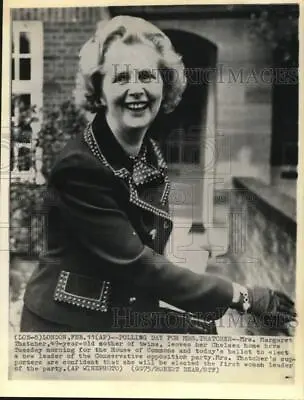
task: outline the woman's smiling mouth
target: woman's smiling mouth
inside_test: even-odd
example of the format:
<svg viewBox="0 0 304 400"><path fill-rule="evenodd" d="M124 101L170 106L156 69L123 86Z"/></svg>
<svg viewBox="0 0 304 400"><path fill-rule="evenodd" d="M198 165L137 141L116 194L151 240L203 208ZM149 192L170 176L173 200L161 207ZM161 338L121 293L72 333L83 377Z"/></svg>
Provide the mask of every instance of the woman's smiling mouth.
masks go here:
<svg viewBox="0 0 304 400"><path fill-rule="evenodd" d="M149 103L147 102L128 102L130 103L125 103L125 107L130 110L135 111L141 111L145 110L148 107Z"/></svg>

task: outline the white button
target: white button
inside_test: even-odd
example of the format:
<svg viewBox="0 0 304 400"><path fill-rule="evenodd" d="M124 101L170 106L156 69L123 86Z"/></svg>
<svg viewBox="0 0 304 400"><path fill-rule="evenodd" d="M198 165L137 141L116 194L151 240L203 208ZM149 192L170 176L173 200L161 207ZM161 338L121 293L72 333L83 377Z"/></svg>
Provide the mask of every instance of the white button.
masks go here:
<svg viewBox="0 0 304 400"><path fill-rule="evenodd" d="M153 240L155 239L157 232L157 230L155 229L153 229L149 232L151 233L149 233Z"/></svg>

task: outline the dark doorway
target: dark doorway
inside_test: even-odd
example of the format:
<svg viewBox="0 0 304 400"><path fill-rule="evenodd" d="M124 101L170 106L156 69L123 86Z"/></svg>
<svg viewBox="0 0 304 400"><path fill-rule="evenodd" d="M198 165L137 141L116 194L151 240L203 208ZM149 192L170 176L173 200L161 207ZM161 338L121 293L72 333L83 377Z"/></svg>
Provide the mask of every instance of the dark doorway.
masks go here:
<svg viewBox="0 0 304 400"><path fill-rule="evenodd" d="M214 78L214 74L210 73L211 68L215 69L216 57L216 46L209 41L194 34L182 31L168 29L164 31L170 39L176 51L182 55L185 66L188 83L181 102L171 114L160 116L158 120L161 131L165 133L159 137L167 163L175 168L181 168L185 164L195 164L199 165L202 161L203 154L201 154L201 139L204 135L206 128L207 107L208 91L210 80Z"/></svg>

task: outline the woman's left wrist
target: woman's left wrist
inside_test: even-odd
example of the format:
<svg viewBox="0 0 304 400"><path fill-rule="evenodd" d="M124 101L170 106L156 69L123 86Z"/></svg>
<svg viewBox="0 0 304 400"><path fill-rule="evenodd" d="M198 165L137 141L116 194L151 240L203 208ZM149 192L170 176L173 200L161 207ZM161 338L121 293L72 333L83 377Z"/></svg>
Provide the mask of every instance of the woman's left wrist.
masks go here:
<svg viewBox="0 0 304 400"><path fill-rule="evenodd" d="M239 284L235 282L232 283L233 289L233 297L231 303L231 308L233 308L242 313L245 313L249 311L251 307L251 303L248 288Z"/></svg>

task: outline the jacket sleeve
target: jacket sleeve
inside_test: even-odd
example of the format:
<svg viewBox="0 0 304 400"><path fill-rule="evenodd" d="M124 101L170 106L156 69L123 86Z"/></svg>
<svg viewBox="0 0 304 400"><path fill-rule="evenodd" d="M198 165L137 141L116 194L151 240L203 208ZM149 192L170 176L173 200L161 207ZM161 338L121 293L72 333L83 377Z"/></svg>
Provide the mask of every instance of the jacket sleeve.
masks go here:
<svg viewBox="0 0 304 400"><path fill-rule="evenodd" d="M233 293L232 285L230 281L211 274L197 274L185 268L179 267L168 260L162 255L156 253L150 248L143 244L126 215L119 206L113 191L113 176L104 171L100 172L77 167L75 165L71 168L59 169L53 174L51 182L59 194L62 216L81 243L103 269L116 279L127 281L147 292L151 292L156 297L172 305L190 312L210 313L210 319L218 319L225 313L231 302Z"/></svg>

